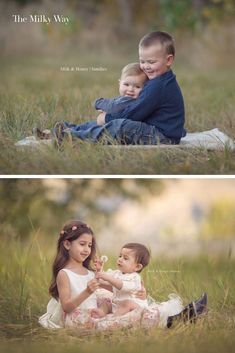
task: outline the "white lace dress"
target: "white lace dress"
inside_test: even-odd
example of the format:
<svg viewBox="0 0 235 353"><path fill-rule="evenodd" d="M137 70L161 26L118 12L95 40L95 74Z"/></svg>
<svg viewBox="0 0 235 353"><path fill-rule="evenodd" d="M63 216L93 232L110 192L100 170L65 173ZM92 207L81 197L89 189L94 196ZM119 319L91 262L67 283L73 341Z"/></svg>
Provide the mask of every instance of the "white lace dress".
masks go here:
<svg viewBox="0 0 235 353"><path fill-rule="evenodd" d="M106 330L113 330L117 328L139 326L147 328L153 326L166 327L166 324L168 316L175 315L182 311L183 307L181 298L175 294L169 294L169 300L161 303L158 303L153 299L148 296L147 301L141 301L138 308L124 315L119 317L109 314L103 318L99 319L95 319L91 317L91 310L103 301L111 301L113 297L110 292L103 290L98 290L88 298L78 307L70 313L63 312L60 302L53 298L50 300L47 306L47 312L39 318L39 323L45 328L50 328L54 329L66 327L73 328L80 330L97 330L101 331ZM63 269L68 276L71 289L72 297L76 296L84 290L87 286L87 282L94 278L94 273L89 270L87 275L79 275L67 269ZM114 292L114 300L118 298L123 298L123 293ZM128 279L124 285L128 287L132 281ZM136 299L139 304L139 299L131 297L131 300ZM139 283L137 287L139 290Z"/></svg>
<svg viewBox="0 0 235 353"><path fill-rule="evenodd" d="M79 326L87 326L87 328L93 326L91 320L90 313L92 309L97 308L97 298L95 293L93 293L74 310L70 313L63 312L60 302L53 298L50 300L47 306L47 312L39 318L39 322L43 327L50 328L70 327ZM87 288L87 283L95 277L94 272L87 270L88 271L87 275L80 275L70 270L66 269L62 269L67 275L69 280L71 293L71 297L74 298Z"/></svg>

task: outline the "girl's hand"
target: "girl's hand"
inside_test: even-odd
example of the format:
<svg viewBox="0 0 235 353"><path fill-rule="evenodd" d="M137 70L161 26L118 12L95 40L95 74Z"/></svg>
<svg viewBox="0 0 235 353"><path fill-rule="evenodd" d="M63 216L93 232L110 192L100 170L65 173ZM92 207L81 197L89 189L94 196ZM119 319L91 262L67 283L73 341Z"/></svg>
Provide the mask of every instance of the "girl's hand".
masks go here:
<svg viewBox="0 0 235 353"><path fill-rule="evenodd" d="M99 287L99 284L97 280L95 279L92 280L87 283L87 287L86 289L89 294L91 294L95 292L95 289L96 291Z"/></svg>
<svg viewBox="0 0 235 353"><path fill-rule="evenodd" d="M142 288L138 291L136 291L133 293L135 297L139 299L144 300L147 298L147 293L145 288L143 284L143 281L142 284Z"/></svg>

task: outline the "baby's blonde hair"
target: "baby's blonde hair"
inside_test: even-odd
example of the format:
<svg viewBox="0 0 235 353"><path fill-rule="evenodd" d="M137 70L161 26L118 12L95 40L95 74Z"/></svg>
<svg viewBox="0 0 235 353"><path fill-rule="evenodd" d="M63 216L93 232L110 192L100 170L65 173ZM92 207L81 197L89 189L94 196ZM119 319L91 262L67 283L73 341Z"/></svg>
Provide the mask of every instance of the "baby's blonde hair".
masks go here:
<svg viewBox="0 0 235 353"><path fill-rule="evenodd" d="M121 74L121 78L123 78L125 76L137 76L141 75L143 76L143 80L147 79L147 78L146 74L142 71L138 62L134 63L131 63L127 65L122 69Z"/></svg>

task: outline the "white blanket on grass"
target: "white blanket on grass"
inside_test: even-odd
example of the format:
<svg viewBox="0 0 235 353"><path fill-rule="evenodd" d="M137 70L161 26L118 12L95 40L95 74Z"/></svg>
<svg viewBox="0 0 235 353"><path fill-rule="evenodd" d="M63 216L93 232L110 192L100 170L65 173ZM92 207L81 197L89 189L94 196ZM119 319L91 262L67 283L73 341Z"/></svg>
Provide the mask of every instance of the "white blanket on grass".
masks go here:
<svg viewBox="0 0 235 353"><path fill-rule="evenodd" d="M201 148L209 150L220 150L226 148L234 150L235 148L235 141L217 128L214 129L206 131L201 132L187 133L185 137L181 139L180 145L170 145L171 147L182 147ZM51 145L53 140L40 140L33 136L29 136L19 141L14 145L19 146L34 146ZM166 148L170 146L168 145L160 145L162 147ZM151 146L156 148L160 147L158 146ZM140 147L146 147L144 146L137 146ZM119 146L114 145L117 147Z"/></svg>

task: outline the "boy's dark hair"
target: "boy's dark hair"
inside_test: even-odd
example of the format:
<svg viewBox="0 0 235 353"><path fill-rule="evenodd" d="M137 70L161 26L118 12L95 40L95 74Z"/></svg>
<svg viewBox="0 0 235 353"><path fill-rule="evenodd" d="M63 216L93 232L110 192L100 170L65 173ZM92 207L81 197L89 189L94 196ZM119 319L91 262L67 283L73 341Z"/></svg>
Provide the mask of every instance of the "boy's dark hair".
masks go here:
<svg viewBox="0 0 235 353"><path fill-rule="evenodd" d="M143 267L138 271L136 272L141 272L143 268L147 266L149 264L150 258L150 252L147 248L147 247L139 243L127 243L121 248L125 248L133 250L135 257L136 262L142 265Z"/></svg>
<svg viewBox="0 0 235 353"><path fill-rule="evenodd" d="M155 31L147 34L141 39L139 43L139 47L146 48L155 44L160 43L164 48L167 54L171 54L171 55L175 56L175 50L174 41L171 35L166 32L159 31Z"/></svg>

